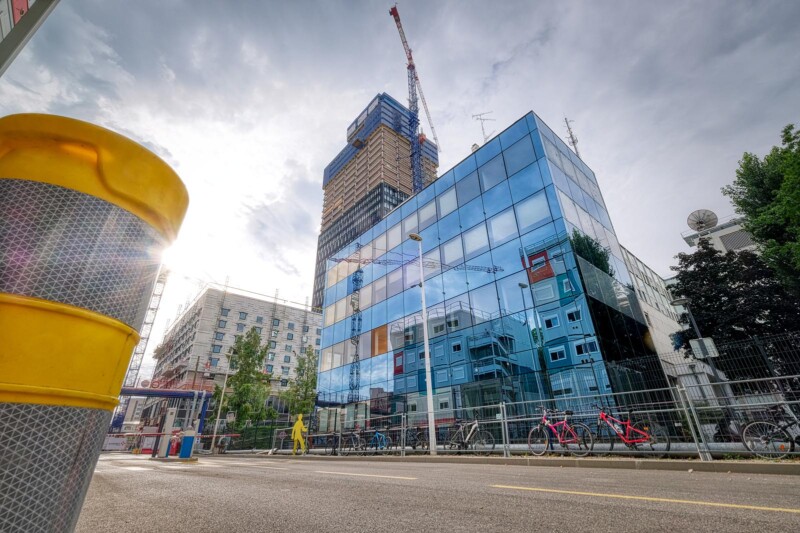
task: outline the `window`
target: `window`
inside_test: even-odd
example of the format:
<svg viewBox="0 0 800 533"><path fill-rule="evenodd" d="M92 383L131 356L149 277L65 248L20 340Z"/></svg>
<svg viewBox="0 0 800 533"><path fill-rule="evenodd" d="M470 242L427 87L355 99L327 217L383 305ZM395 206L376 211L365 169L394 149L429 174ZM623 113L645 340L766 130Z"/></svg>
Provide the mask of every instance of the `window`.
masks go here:
<svg viewBox="0 0 800 533"><path fill-rule="evenodd" d="M215 367L218 365L219 359L220 358L216 358L212 357L211 359L210 357L210 365L211 367Z"/></svg>
<svg viewBox="0 0 800 533"><path fill-rule="evenodd" d="M281 369L281 373L284 375L288 375L290 370L290 368L286 366L282 366Z"/></svg>
<svg viewBox="0 0 800 533"><path fill-rule="evenodd" d="M276 330L272 330L271 335L271 337L275 338L278 337L279 333L280 332Z"/></svg>
<svg viewBox="0 0 800 533"><path fill-rule="evenodd" d="M256 323L261 324L263 323L263 317L261 316L257 316L256 319Z"/></svg>
<svg viewBox="0 0 800 533"><path fill-rule="evenodd" d="M580 344L576 344L576 351L577 355L584 355L588 354L592 352L598 352L598 347L596 341L592 340L593 341L588 341Z"/></svg>
<svg viewBox="0 0 800 533"><path fill-rule="evenodd" d="M277 355L273 352L269 352L268 355L268 360L273 361L275 360L275 355Z"/></svg>
<svg viewBox="0 0 800 533"><path fill-rule="evenodd" d="M212 353L220 353L223 346L215 344L213 345L212 346Z"/></svg>
<svg viewBox="0 0 800 533"><path fill-rule="evenodd" d="M287 333L287 340L293 340L294 336L293 333Z"/></svg>
<svg viewBox="0 0 800 533"><path fill-rule="evenodd" d="M304 335L301 338L301 342L303 343L307 343L308 341L308 336Z"/></svg>
<svg viewBox="0 0 800 533"><path fill-rule="evenodd" d="M227 317L230 311L230 309L225 308L221 308L221 316Z"/></svg>
<svg viewBox="0 0 800 533"><path fill-rule="evenodd" d="M316 328L316 335L321 335L322 331L322 329L320 328Z"/></svg>
<svg viewBox="0 0 800 533"><path fill-rule="evenodd" d="M273 319L273 326L277 326L276 327L280 325L280 320L278 319Z"/></svg>
<svg viewBox="0 0 800 533"><path fill-rule="evenodd" d="M320 349L319 351L318 349L314 351L315 355L315 356L319 357L320 353Z"/></svg>
<svg viewBox="0 0 800 533"><path fill-rule="evenodd" d="M573 291L571 283L569 279L565 279L563 280L562 281L562 286L564 293Z"/></svg>
<svg viewBox="0 0 800 533"><path fill-rule="evenodd" d="M288 344L286 344L285 347L285 351L292 351L292 345Z"/></svg>
<svg viewBox="0 0 800 533"><path fill-rule="evenodd" d="M455 343L452 343L451 348L452 352L457 353L457 352L461 352L462 349L460 341Z"/></svg>
<svg viewBox="0 0 800 533"><path fill-rule="evenodd" d="M269 343L269 347L272 349L276 348L276 342L274 341L270 341Z"/></svg>
<svg viewBox="0 0 800 533"><path fill-rule="evenodd" d="M566 359L566 353L564 348L555 348L549 350L550 358L553 362Z"/></svg>
<svg viewBox="0 0 800 533"><path fill-rule="evenodd" d="M554 315L554 316L544 318L544 324L546 329L551 329L559 326L560 324L559 317Z"/></svg>
<svg viewBox="0 0 800 533"><path fill-rule="evenodd" d="M218 323L218 327L221 328L225 328L227 324L227 321L225 320L219 320Z"/></svg>
<svg viewBox="0 0 800 533"><path fill-rule="evenodd" d="M517 226L514 216L513 209L509 209L491 218L487 222L489 233L489 237L493 247L495 247L501 244L517 234Z"/></svg>
<svg viewBox="0 0 800 533"><path fill-rule="evenodd" d="M238 323L237 322L236 327L237 332L243 332L245 328L245 324L243 323Z"/></svg>
<svg viewBox="0 0 800 533"><path fill-rule="evenodd" d="M433 326L433 333L436 334L443 333L445 328L445 325L443 324L437 324Z"/></svg>
<svg viewBox="0 0 800 533"><path fill-rule="evenodd" d="M410 404L409 407L409 411L412 412L416 412L417 410L417 405L415 404Z"/></svg>
<svg viewBox="0 0 800 533"><path fill-rule="evenodd" d="M285 355L284 358L284 363L291 363L291 356L287 355Z"/></svg>
<svg viewBox="0 0 800 533"><path fill-rule="evenodd" d="M457 318L451 318L447 320L447 324L448 328L454 329L459 327L459 319Z"/></svg>
<svg viewBox="0 0 800 533"><path fill-rule="evenodd" d="M287 387L288 385L288 380L284 379L283 378L280 382L281 387Z"/></svg>
<svg viewBox="0 0 800 533"><path fill-rule="evenodd" d="M551 216L549 206L544 191L543 191L517 204L515 207L520 234L524 234L545 222L550 220Z"/></svg>
<svg viewBox="0 0 800 533"><path fill-rule="evenodd" d="M215 339L218 340L223 340L224 336L224 333L220 332L216 332L215 335Z"/></svg>
<svg viewBox="0 0 800 533"><path fill-rule="evenodd" d="M318 338L315 341L315 345L319 346L320 344L321 346L321 340L322 339Z"/></svg>
<svg viewBox="0 0 800 533"><path fill-rule="evenodd" d="M568 311L566 315L568 322L576 322L581 321L581 311L578 309L574 309L576 310Z"/></svg>
<svg viewBox="0 0 800 533"><path fill-rule="evenodd" d="M287 328L291 330L294 330L295 326L295 324L291 322L290 321L287 325Z"/></svg>
<svg viewBox="0 0 800 533"><path fill-rule="evenodd" d="M426 355L426 353L422 350L418 353L418 357L420 361L421 360L425 359Z"/></svg>
<svg viewBox="0 0 800 533"><path fill-rule="evenodd" d="M239 319L242 320L246 320L248 313L239 311Z"/></svg>
<svg viewBox="0 0 800 533"><path fill-rule="evenodd" d="M272 373L273 369L273 365L269 364L266 365L266 370L268 373Z"/></svg>
<svg viewBox="0 0 800 533"><path fill-rule="evenodd" d="M646 323L650 326L652 326L649 315L647 312L644 312L645 320L646 318Z"/></svg>
<svg viewBox="0 0 800 533"><path fill-rule="evenodd" d="M456 199L456 192L454 186L444 193L438 196L437 200L438 204L438 216L440 220L453 211L458 207Z"/></svg>
<svg viewBox="0 0 800 533"><path fill-rule="evenodd" d="M304 324L303 329L303 333L308 333L310 329L309 326L305 326Z"/></svg>
<svg viewBox="0 0 800 533"><path fill-rule="evenodd" d="M439 406L440 410L445 410L449 409L449 401L447 400L440 400L439 402Z"/></svg>
<svg viewBox="0 0 800 533"><path fill-rule="evenodd" d="M254 327L255 330L257 334L261 335L262 331L262 328L260 327Z"/></svg>
<svg viewBox="0 0 800 533"><path fill-rule="evenodd" d="M550 284L541 284L538 286L534 287L534 297L537 301L540 300L548 300L554 298L555 294L554 293L553 286Z"/></svg>

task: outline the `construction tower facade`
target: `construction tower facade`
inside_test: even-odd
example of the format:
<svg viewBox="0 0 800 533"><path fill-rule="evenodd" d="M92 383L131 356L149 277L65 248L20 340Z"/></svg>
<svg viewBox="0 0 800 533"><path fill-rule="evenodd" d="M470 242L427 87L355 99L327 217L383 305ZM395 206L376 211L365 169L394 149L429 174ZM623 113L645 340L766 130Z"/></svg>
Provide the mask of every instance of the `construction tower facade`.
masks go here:
<svg viewBox="0 0 800 533"><path fill-rule="evenodd" d="M414 132L410 110L387 94L383 93L376 96L347 129L347 144L324 170L323 185L324 195L320 234L318 244L312 307L322 307L325 285L325 261L340 249L380 220L412 194L411 143ZM421 146L423 177L426 185L435 179L438 166L438 150L432 142L422 139Z"/></svg>

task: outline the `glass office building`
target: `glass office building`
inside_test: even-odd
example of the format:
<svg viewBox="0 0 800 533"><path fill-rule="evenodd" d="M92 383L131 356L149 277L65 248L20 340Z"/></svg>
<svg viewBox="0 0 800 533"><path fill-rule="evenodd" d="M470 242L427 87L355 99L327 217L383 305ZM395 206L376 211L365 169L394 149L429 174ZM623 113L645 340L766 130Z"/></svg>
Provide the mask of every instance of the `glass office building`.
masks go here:
<svg viewBox="0 0 800 533"><path fill-rule="evenodd" d="M533 113L528 114L478 149L327 261L318 387L321 405L361 404L370 416L400 412L424 411L426 403L418 244L407 236L415 232L421 236L435 409L449 409L542 399L567 400L599 393L633 390L659 384L644 383L626 365L616 369L613 363L651 353L644 343L645 319L635 298L615 232L593 172Z"/></svg>

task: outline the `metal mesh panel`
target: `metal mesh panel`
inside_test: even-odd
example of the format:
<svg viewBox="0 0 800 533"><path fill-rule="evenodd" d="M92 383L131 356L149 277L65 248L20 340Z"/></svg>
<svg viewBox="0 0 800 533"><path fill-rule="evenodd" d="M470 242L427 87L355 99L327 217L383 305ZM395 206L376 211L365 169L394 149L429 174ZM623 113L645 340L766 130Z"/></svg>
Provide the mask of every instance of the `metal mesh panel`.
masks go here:
<svg viewBox="0 0 800 533"><path fill-rule="evenodd" d="M7 403L0 403L0 532L59 532L72 531L77 521L111 416L111 411L84 408Z"/></svg>
<svg viewBox="0 0 800 533"><path fill-rule="evenodd" d="M99 198L50 184L17 179L0 179L0 292L35 297L85 308L117 319L138 330L141 326L160 262L158 255L164 247L164 238L145 222L129 212Z"/></svg>

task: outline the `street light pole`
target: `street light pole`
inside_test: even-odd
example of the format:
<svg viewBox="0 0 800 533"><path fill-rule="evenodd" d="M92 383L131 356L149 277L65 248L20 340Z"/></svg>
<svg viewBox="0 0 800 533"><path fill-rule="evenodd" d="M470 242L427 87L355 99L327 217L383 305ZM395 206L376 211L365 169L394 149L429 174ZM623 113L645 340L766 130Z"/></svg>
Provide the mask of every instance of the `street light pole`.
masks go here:
<svg viewBox="0 0 800 533"><path fill-rule="evenodd" d="M674 306L681 305L685 307L691 324L701 346L701 351L705 352L705 345L702 340L703 338L696 322L690 309L691 299L689 298L677 298L669 303ZM714 377L717 382L721 381L718 371L711 355L706 353L704 353L712 370Z"/></svg>
<svg viewBox="0 0 800 533"><path fill-rule="evenodd" d="M525 300L524 295L524 289L529 288L528 284L521 282L518 285L521 292L523 313L525 317L525 324L531 344L531 350L534 360L539 360L539 342L537 342L537 346L535 348L533 337L531 330L531 324L527 319L527 315L524 304ZM541 379L541 373L544 372L544 368L541 368L535 372L540 401L544 400L545 393ZM539 335L537 331L537 340ZM532 313L536 313L534 309ZM534 348L536 352L534 355Z"/></svg>
<svg viewBox="0 0 800 533"><path fill-rule="evenodd" d="M427 316L425 296L423 259L422 248L422 237L414 233L410 233L409 238L417 242L419 254L419 274L420 278L423 333L425 360L426 389L427 399L429 442L429 452L431 456L437 455L436 451L437 445L436 439L432 381L431 370L431 353L429 349L429 341L427 325Z"/></svg>

